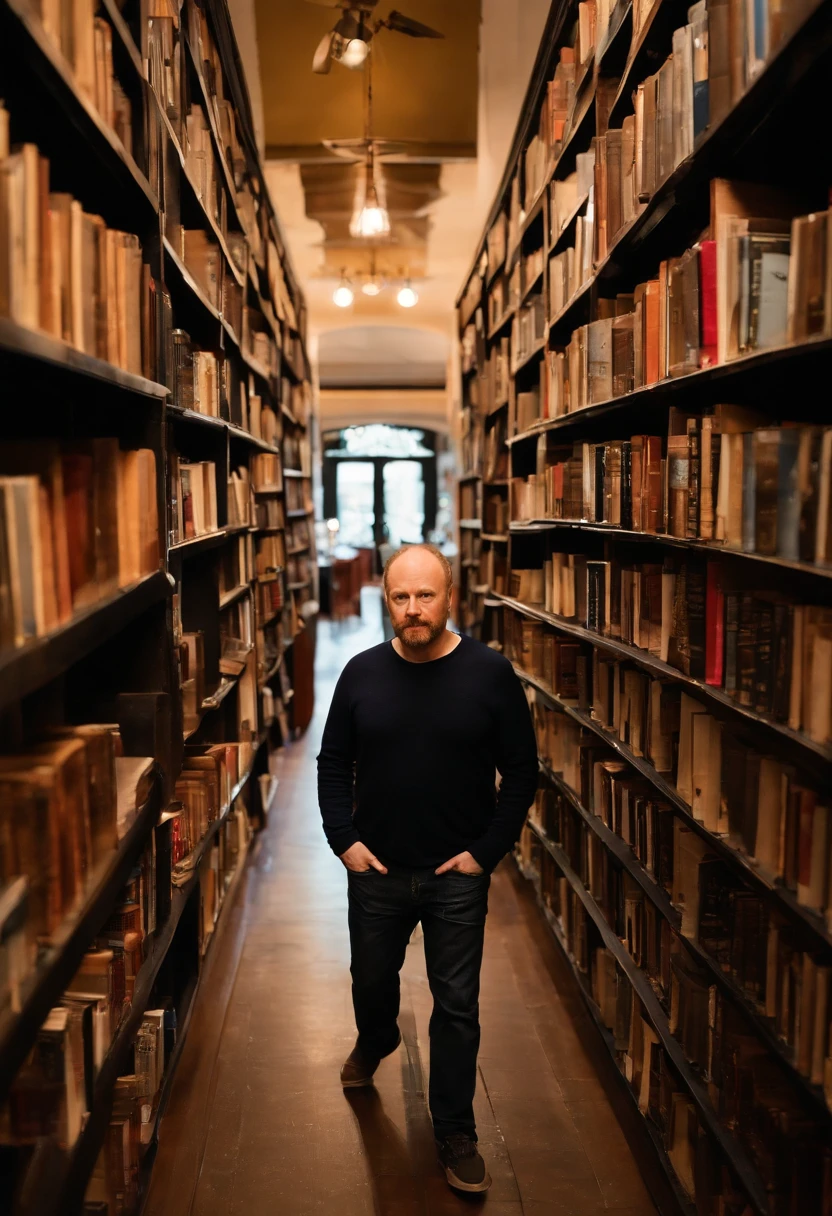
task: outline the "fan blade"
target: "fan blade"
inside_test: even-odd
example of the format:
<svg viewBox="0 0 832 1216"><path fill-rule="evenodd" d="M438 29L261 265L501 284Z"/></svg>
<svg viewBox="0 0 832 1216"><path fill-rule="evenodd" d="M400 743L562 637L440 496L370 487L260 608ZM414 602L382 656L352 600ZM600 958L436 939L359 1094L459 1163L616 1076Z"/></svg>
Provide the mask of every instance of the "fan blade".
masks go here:
<svg viewBox="0 0 832 1216"><path fill-rule="evenodd" d="M329 74L331 67L331 49L335 31L331 31L325 34L318 46L314 54L312 67L313 73L320 74Z"/></svg>
<svg viewBox="0 0 832 1216"><path fill-rule="evenodd" d="M389 29L414 37L420 38L443 39L445 35L435 29L408 17L393 9L384 23Z"/></svg>

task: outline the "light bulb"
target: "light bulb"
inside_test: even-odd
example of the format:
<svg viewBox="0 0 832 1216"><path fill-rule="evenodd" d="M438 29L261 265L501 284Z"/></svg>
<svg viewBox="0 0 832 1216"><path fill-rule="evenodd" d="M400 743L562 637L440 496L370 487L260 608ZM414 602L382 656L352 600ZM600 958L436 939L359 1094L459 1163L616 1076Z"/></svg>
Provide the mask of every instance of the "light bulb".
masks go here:
<svg viewBox="0 0 832 1216"><path fill-rule="evenodd" d="M370 49L368 43L360 38L353 38L348 41L340 57L340 62L349 69L355 69L361 67L366 59Z"/></svg>
<svg viewBox="0 0 832 1216"><path fill-rule="evenodd" d="M400 306L404 308L412 308L417 304L419 296L412 287L409 280L405 284L399 291L397 295L397 301Z"/></svg>
<svg viewBox="0 0 832 1216"><path fill-rule="evenodd" d="M365 282L362 286L362 293L367 296L374 297L380 294L382 290L382 284L377 278L373 277Z"/></svg>
<svg viewBox="0 0 832 1216"><path fill-rule="evenodd" d="M390 222L387 210L376 203L370 203L364 205L354 219L350 226L350 232L354 237L371 238L387 235L390 231Z"/></svg>
<svg viewBox="0 0 832 1216"><path fill-rule="evenodd" d="M341 282L333 294L333 303L340 308L347 308L352 305L354 298L354 294L346 279L342 278Z"/></svg>

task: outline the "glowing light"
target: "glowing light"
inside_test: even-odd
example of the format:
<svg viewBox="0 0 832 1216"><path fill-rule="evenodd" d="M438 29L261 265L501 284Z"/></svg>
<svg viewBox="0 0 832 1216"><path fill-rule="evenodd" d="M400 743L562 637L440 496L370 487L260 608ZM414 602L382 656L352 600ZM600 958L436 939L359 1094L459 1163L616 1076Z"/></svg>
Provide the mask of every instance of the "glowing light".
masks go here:
<svg viewBox="0 0 832 1216"><path fill-rule="evenodd" d="M340 308L347 308L351 306L354 300L354 294L345 276L343 276L339 285L333 293L333 303Z"/></svg>
<svg viewBox="0 0 832 1216"><path fill-rule="evenodd" d="M418 303L418 295L411 285L408 279L397 294L397 301L400 306L404 308L412 308Z"/></svg>
<svg viewBox="0 0 832 1216"><path fill-rule="evenodd" d="M379 295L383 288L383 284L375 276L363 283L361 289L363 294L367 296L374 297Z"/></svg>
<svg viewBox="0 0 832 1216"><path fill-rule="evenodd" d="M340 57L340 62L349 69L356 69L361 67L365 61L369 52L370 48L367 42L360 38L352 38L346 44Z"/></svg>

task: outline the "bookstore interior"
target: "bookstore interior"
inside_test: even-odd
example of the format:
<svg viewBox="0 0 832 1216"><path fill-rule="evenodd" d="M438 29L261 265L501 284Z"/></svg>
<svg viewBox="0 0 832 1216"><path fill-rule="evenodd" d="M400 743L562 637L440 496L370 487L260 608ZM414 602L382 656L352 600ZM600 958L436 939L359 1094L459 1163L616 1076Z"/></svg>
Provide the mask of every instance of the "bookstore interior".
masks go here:
<svg viewBox="0 0 832 1216"><path fill-rule="evenodd" d="M219 1212L455 1213L472 1205L380 1186L402 1166L364 1158L352 1122L339 1167L373 1172L372 1192L325 1190L324 1145L346 1115L300 1082L270 1099L247 1159L243 1107L252 1054L235 1056L239 1087L221 1108L237 1191L197 1189L214 1149L174 1151L200 1060L202 1023L225 992L220 1055L242 1035L233 979L277 1015L281 982L305 1005L287 938L323 884L346 924L346 890L320 831L313 764L335 677L354 652L391 637L378 577L387 553L408 542L438 543L454 565L453 627L509 659L526 693L538 745L539 788L516 848L494 875L492 921L511 898L524 962L498 956L486 933L485 985L551 994L550 1033L564 1043L578 1024L591 1063L560 1086L575 1152L554 1117L534 1128L512 1129L513 1084L480 1064L504 1172L493 1212L553 1216L832 1216L832 138L832 0L541 0L533 35L518 0L410 0L406 15L370 0L0 0L0 358L4 388L0 480L0 1210L10 1216L219 1216ZM517 42L516 105L481 207L461 198L460 263L441 308L440 213L486 134L462 147L455 130L418 150L372 122L374 60L382 113L385 65L457 54L475 118L486 50L504 60ZM431 385L340 377L319 358L328 325L418 318L421 295L448 355ZM363 135L305 156L314 88L328 89L329 106L349 84ZM590 1115L605 1102L642 1190L616 1192ZM350 1037L347 939L338 935L323 982L342 1043ZM402 1054L407 1129L425 1107L418 1027ZM303 1203L281 1187L287 1152L309 1162ZM507 1060L522 1053L530 995L505 1022ZM295 1100L306 1137L280 1149ZM264 35L286 41L280 72L270 70ZM284 1110L262 1173L269 1110ZM246 1175L265 1191L247 1207ZM575 1162L586 1153L593 1199ZM298 138L268 136L277 118Z"/></svg>

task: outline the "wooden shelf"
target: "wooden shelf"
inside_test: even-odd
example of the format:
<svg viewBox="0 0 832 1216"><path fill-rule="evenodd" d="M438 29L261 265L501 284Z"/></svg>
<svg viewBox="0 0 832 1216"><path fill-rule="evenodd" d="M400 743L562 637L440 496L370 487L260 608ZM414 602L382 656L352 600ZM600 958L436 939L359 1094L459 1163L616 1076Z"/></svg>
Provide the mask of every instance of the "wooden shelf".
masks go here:
<svg viewBox="0 0 832 1216"><path fill-rule="evenodd" d="M516 378L519 373L538 356L545 350L548 342L548 332L544 337L537 342L518 362L514 364L511 370L511 375Z"/></svg>
<svg viewBox="0 0 832 1216"><path fill-rule="evenodd" d="M199 426L211 427L226 431L230 438L250 445L260 450L280 455L280 449L240 427L226 420L192 410L178 407L169 402L167 408L169 417L177 423L189 423Z"/></svg>
<svg viewBox="0 0 832 1216"><path fill-rule="evenodd" d="M466 519L462 519L458 521L458 526L463 529L481 529L482 525L482 521L479 519L473 519L470 518Z"/></svg>
<svg viewBox="0 0 832 1216"><path fill-rule="evenodd" d="M0 709L5 708L56 678L111 638L149 607L167 597L172 589L163 571L158 571L136 583L121 589L74 615L68 622L41 638L31 640L22 647L0 654Z"/></svg>
<svg viewBox="0 0 832 1216"><path fill-rule="evenodd" d="M223 528L180 541L168 547L169 554L177 554L183 557L187 557L193 554L216 547L224 543L232 533L231 529Z"/></svg>
<svg viewBox="0 0 832 1216"><path fill-rule="evenodd" d="M576 792L541 760L538 765L546 779L573 807L590 830L598 837L672 927L676 937L698 964L709 971L715 983L743 1014L756 1033L779 1058L790 1078L812 1102L818 1114L828 1123L832 1118L821 1087L812 1085L806 1077L797 1070L791 1051L774 1032L769 1021L755 1007L738 985L698 943L681 933L681 914L671 902L666 892L647 871L629 845L596 815L584 808Z"/></svg>
<svg viewBox="0 0 832 1216"><path fill-rule="evenodd" d="M690 393L695 399L704 386L712 381L726 381L729 392L731 379L739 379L748 371L763 372L773 366L787 365L815 355L823 361L832 351L832 338L819 337L802 343L754 352L722 364L700 369L684 376L661 380L651 385L640 387L627 394L580 408L558 417L546 419L527 430L510 437L506 441L509 446L534 438L547 431L586 426L601 419L606 420L624 408L653 401L664 408L666 395L673 397Z"/></svg>
<svg viewBox="0 0 832 1216"><path fill-rule="evenodd" d="M638 1114L655 1156L655 1162L673 1189L679 1216L697 1216L695 1207L682 1187L669 1159L661 1133L651 1119L639 1110L637 1096L621 1070L618 1061L618 1054L612 1034L603 1022L585 977L576 964L557 920L543 900L539 877L534 871L527 871L516 857L515 859L519 871L534 887L540 912L564 957L571 971L581 997L601 1039L615 1066L615 1076L620 1080L620 1087Z"/></svg>
<svg viewBox="0 0 832 1216"><path fill-rule="evenodd" d="M664 533L655 533L629 530L613 524L594 523L580 520L559 520L538 519L527 522L511 521L510 528L511 533L530 534L561 529L604 535L612 539L618 538L626 542L654 544L690 550L710 560L717 557L758 562L800 574L827 579L832 578L832 566L824 566L745 551L707 540L674 537Z"/></svg>
<svg viewBox="0 0 832 1216"><path fill-rule="evenodd" d="M219 609L223 610L247 594L251 592L251 585L247 583L238 586L224 593L220 593L219 604Z"/></svg>
<svg viewBox="0 0 832 1216"><path fill-rule="evenodd" d="M305 473L300 470L288 468L284 468L283 475L286 478L290 478L301 479L309 477L310 475Z"/></svg>
<svg viewBox="0 0 832 1216"><path fill-rule="evenodd" d="M305 518L310 514L309 510L305 508L294 508L286 510L286 516L288 519Z"/></svg>
<svg viewBox="0 0 832 1216"><path fill-rule="evenodd" d="M506 543L509 539L509 533L492 533L482 532L482 540L498 543Z"/></svg>
<svg viewBox="0 0 832 1216"><path fill-rule="evenodd" d="M235 786L229 803L224 806L219 817L213 822L191 855L194 860L193 872L186 883L172 891L170 915L149 940L147 954L135 979L133 1000L128 1011L122 1019L96 1078L92 1110L68 1158L65 1174L56 1190L55 1206L46 1206L40 1216L64 1216L74 1202L80 1203L107 1133L115 1084L129 1058L135 1036L142 1022L160 970L174 937L186 905L196 885L198 863L227 819L234 801L252 775L251 767ZM178 1027L176 1045L166 1068L156 1116L164 1109L162 1096L166 1097L186 1035L188 1018L193 1007L192 994L184 1024ZM229 887L220 909L220 916L231 891ZM242 867L247 863L245 857L238 863Z"/></svg>
<svg viewBox="0 0 832 1216"><path fill-rule="evenodd" d="M133 823L110 858L103 862L92 876L79 908L69 916L55 934L53 943L47 950L26 985L19 1013L7 1011L0 1023L0 1097L5 1098L18 1070L22 1064L51 1008L57 1004L76 971L91 942L112 910L118 895L138 859L160 812L158 780L156 789L137 814Z"/></svg>
<svg viewBox="0 0 832 1216"><path fill-rule="evenodd" d="M146 178L113 130L104 122L92 100L88 99L77 86L73 69L67 59L46 32L34 7L25 0L6 0L4 10L19 23L14 35L22 57L30 63L45 92L51 96L55 109L61 111L78 129L81 137L95 153L118 189L128 191L148 216L159 213L159 202Z"/></svg>
<svg viewBox="0 0 832 1216"><path fill-rule="evenodd" d="M539 608L507 596L500 596L504 604L527 617L541 622L608 652L636 665L660 678L684 685L697 693L750 723L774 733L791 745L806 749L828 764L832 764L832 746L816 742L803 733L761 715L742 705L719 688L687 675L641 648L605 636Z"/></svg>
<svg viewBox="0 0 832 1216"><path fill-rule="evenodd" d="M565 713L600 738L656 789L661 798L673 806L689 827L708 843L715 853L739 866L743 875L759 889L767 892L787 915L799 918L814 934L828 945L832 946L832 935L822 915L798 902L795 895L778 882L770 879L743 853L732 845L728 839L714 834L692 815L690 807L681 797L675 787L660 774L646 758L637 755L613 733L574 703L557 696L538 678L526 672L515 664L514 669L520 680L537 691L552 707ZM498 607L505 603L503 597L494 592L487 606Z"/></svg>
<svg viewBox="0 0 832 1216"><path fill-rule="evenodd" d="M746 1150L721 1123L709 1099L706 1087L687 1060L680 1044L670 1032L667 1016L645 974L637 965L612 929L595 901L571 866L564 852L532 819L528 823L546 850L552 857L581 902L587 914L596 926L605 946L613 956L636 994L663 1048L696 1107L702 1123L721 1150L732 1171L737 1177L758 1216L768 1216L769 1210L767 1193L758 1172Z"/></svg>
<svg viewBox="0 0 832 1216"><path fill-rule="evenodd" d="M164 399L168 396L167 387L123 370L107 362L86 354L67 343L43 332L26 328L7 318L0 317L0 353L31 361L33 372L37 363L79 377L85 377L116 389L153 398Z"/></svg>

